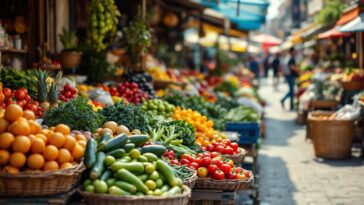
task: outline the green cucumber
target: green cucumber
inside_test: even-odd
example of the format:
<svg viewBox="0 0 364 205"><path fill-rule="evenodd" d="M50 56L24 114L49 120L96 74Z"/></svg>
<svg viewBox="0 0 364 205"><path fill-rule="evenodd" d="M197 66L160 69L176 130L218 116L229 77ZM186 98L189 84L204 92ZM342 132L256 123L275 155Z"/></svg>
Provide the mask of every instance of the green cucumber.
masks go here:
<svg viewBox="0 0 364 205"><path fill-rule="evenodd" d="M149 136L147 135L131 135L133 136L129 136L129 143L132 143L136 145L134 146L138 146L137 147L142 145L146 143L149 139Z"/></svg>
<svg viewBox="0 0 364 205"><path fill-rule="evenodd" d="M104 162L105 154L106 153L100 152L97 154L97 158L95 163L91 169L89 175L90 179L96 179L100 177L105 168Z"/></svg>
<svg viewBox="0 0 364 205"><path fill-rule="evenodd" d="M123 168L131 172L136 173L143 173L144 171L144 165L142 163L138 162L114 162L116 163L112 164L111 169L115 172L116 172L122 168Z"/></svg>
<svg viewBox="0 0 364 205"><path fill-rule="evenodd" d="M148 162L148 159L144 156L139 156L138 159L139 162Z"/></svg>
<svg viewBox="0 0 364 205"><path fill-rule="evenodd" d="M116 181L116 179L114 178L108 178L106 181L106 182L109 187L113 186Z"/></svg>
<svg viewBox="0 0 364 205"><path fill-rule="evenodd" d="M99 150L107 152L113 151L114 150L120 148L125 145L128 139L128 137L127 135L123 133L109 140L104 144L100 144Z"/></svg>
<svg viewBox="0 0 364 205"><path fill-rule="evenodd" d="M158 160L158 156L154 155L156 154L150 153L144 153L142 156L146 157L148 160L148 162L153 162Z"/></svg>
<svg viewBox="0 0 364 205"><path fill-rule="evenodd" d="M131 143L128 143L123 146L122 147L126 152L127 153L131 151L131 150L135 148L135 144Z"/></svg>
<svg viewBox="0 0 364 205"><path fill-rule="evenodd" d="M178 183L177 179L174 174L173 168L167 164L167 163L162 160L157 160L157 170L159 170L166 179L170 186L173 187L178 185Z"/></svg>
<svg viewBox="0 0 364 205"><path fill-rule="evenodd" d="M172 188L168 191L163 194L163 196L169 196L176 195L182 193L182 191L180 187L176 186Z"/></svg>
<svg viewBox="0 0 364 205"><path fill-rule="evenodd" d="M132 193L136 193L137 191L137 187L136 189L135 185L122 181L117 181L113 184L116 186L126 191Z"/></svg>
<svg viewBox="0 0 364 205"><path fill-rule="evenodd" d="M102 137L98 143L98 148L99 150L100 146L104 146L108 140L112 139L112 135L109 133L105 133Z"/></svg>
<svg viewBox="0 0 364 205"><path fill-rule="evenodd" d="M118 195L120 196L131 195L131 193L127 192L124 190L116 186L112 186L108 189L108 193L112 195Z"/></svg>
<svg viewBox="0 0 364 205"><path fill-rule="evenodd" d="M117 149L107 153L107 155L110 155L116 158L117 159L122 158L126 153L124 149L120 148L118 149Z"/></svg>
<svg viewBox="0 0 364 205"><path fill-rule="evenodd" d="M170 187L170 186L166 184L162 186L161 191L164 193L169 191Z"/></svg>
<svg viewBox="0 0 364 205"><path fill-rule="evenodd" d="M131 161L131 157L129 156L125 156L120 159L116 161L118 162L130 162Z"/></svg>
<svg viewBox="0 0 364 205"><path fill-rule="evenodd" d="M145 146L141 148L141 152L142 154L147 153L152 153L160 157L163 156L166 151L166 148L162 145L149 145Z"/></svg>
<svg viewBox="0 0 364 205"><path fill-rule="evenodd" d="M110 176L114 173L110 170L105 170L100 177L100 180L105 181L110 177L112 177Z"/></svg>
<svg viewBox="0 0 364 205"><path fill-rule="evenodd" d="M138 178L144 182L148 180L149 176L146 174L141 175L137 176Z"/></svg>
<svg viewBox="0 0 364 205"><path fill-rule="evenodd" d="M141 180L136 176L127 170L122 168L123 169L118 170L117 174L118 178L122 180L130 183L136 186L137 190L142 192L147 195L148 189L145 184L144 184L142 180Z"/></svg>
<svg viewBox="0 0 364 205"><path fill-rule="evenodd" d="M91 168L96 162L97 143L98 142L96 142L93 138L89 140L88 140L85 151L84 159L84 163L87 168Z"/></svg>

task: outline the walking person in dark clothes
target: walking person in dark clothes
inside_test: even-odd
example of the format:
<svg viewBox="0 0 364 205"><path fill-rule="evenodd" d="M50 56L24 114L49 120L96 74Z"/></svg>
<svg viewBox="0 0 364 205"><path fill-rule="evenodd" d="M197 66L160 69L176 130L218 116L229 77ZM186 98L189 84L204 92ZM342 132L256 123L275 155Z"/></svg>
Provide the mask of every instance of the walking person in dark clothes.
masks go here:
<svg viewBox="0 0 364 205"><path fill-rule="evenodd" d="M281 56L280 53L276 53L276 54L272 62L273 76L273 84L274 90L277 90L279 82L279 73L280 69L281 59L280 60Z"/></svg>
<svg viewBox="0 0 364 205"><path fill-rule="evenodd" d="M268 53L266 53L266 55L263 61L264 73L264 78L267 78L268 76L268 74L270 66L270 54Z"/></svg>
<svg viewBox="0 0 364 205"><path fill-rule="evenodd" d="M286 80L289 87L289 90L287 94L282 98L281 103L281 104L284 109L284 103L289 97L290 99L290 110L293 111L294 109L294 95L295 91L294 90L296 78L299 76L299 70L297 66L296 65L295 52L294 48L291 48L289 51L289 55L287 59L284 62L283 69L285 77Z"/></svg>

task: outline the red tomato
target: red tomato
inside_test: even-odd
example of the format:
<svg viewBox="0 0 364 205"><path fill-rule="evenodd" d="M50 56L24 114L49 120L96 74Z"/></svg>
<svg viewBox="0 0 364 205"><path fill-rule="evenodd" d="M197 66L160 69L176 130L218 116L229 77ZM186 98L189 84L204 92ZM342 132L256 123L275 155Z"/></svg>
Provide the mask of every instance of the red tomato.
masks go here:
<svg viewBox="0 0 364 205"><path fill-rule="evenodd" d="M213 158L220 156L221 155L217 152L211 152L210 154L212 159Z"/></svg>
<svg viewBox="0 0 364 205"><path fill-rule="evenodd" d="M179 165L179 164L178 160L174 159L176 160L170 160L170 164Z"/></svg>
<svg viewBox="0 0 364 205"><path fill-rule="evenodd" d="M231 145L231 141L228 139L224 139L223 142L224 144L230 146Z"/></svg>
<svg viewBox="0 0 364 205"><path fill-rule="evenodd" d="M25 98L26 94L23 90L18 89L15 93L15 96L17 100L21 100Z"/></svg>
<svg viewBox="0 0 364 205"><path fill-rule="evenodd" d="M201 165L202 159L201 157L197 157L195 161L197 164Z"/></svg>
<svg viewBox="0 0 364 205"><path fill-rule="evenodd" d="M22 109L24 107L24 103L21 101L17 101L16 104L20 106Z"/></svg>
<svg viewBox="0 0 364 205"><path fill-rule="evenodd" d="M204 167L208 167L211 163L211 158L209 157L203 157L200 165Z"/></svg>
<svg viewBox="0 0 364 205"><path fill-rule="evenodd" d="M227 146L224 151L224 154L231 155L235 154L234 153L233 147L232 149L230 146Z"/></svg>
<svg viewBox="0 0 364 205"><path fill-rule="evenodd" d="M35 114L38 116L43 116L43 113L41 109L38 109L37 113Z"/></svg>
<svg viewBox="0 0 364 205"><path fill-rule="evenodd" d="M209 174L213 175L214 174L217 169L218 171L218 166L217 166L213 164L212 164L208 166L208 170Z"/></svg>
<svg viewBox="0 0 364 205"><path fill-rule="evenodd" d="M215 147L213 144L211 144L207 146L206 149L206 150L211 152L214 151Z"/></svg>
<svg viewBox="0 0 364 205"><path fill-rule="evenodd" d="M249 178L250 176L250 172L246 170L243 171L243 172L246 177Z"/></svg>
<svg viewBox="0 0 364 205"><path fill-rule="evenodd" d="M247 178L244 173L238 173L237 175L237 179L246 179Z"/></svg>
<svg viewBox="0 0 364 205"><path fill-rule="evenodd" d="M8 98L5 103L6 103L6 107L7 106L14 103L15 102L11 99L13 98Z"/></svg>
<svg viewBox="0 0 364 205"><path fill-rule="evenodd" d="M72 93L69 91L65 91L64 94L65 97L69 99L72 98Z"/></svg>
<svg viewBox="0 0 364 205"><path fill-rule="evenodd" d="M208 171L207 168L203 167L199 167L197 171L197 173L198 177L202 177L203 178L207 176L208 175Z"/></svg>
<svg viewBox="0 0 364 205"><path fill-rule="evenodd" d="M21 91L23 91L27 96L28 94L28 90L27 89L22 87L22 88L17 89Z"/></svg>
<svg viewBox="0 0 364 205"><path fill-rule="evenodd" d="M202 158L203 155L200 153L199 153L195 155L197 156L195 157L199 157Z"/></svg>
<svg viewBox="0 0 364 205"><path fill-rule="evenodd" d="M26 95L24 99L28 104L31 100L31 97L28 95Z"/></svg>
<svg viewBox="0 0 364 205"><path fill-rule="evenodd" d="M12 92L11 89L7 88L4 88L2 91L5 97L11 97Z"/></svg>
<svg viewBox="0 0 364 205"><path fill-rule="evenodd" d="M64 85L64 90L67 91L71 91L72 88L73 90L72 86L69 85L69 83L66 83L65 87Z"/></svg>
<svg viewBox="0 0 364 205"><path fill-rule="evenodd" d="M203 155L203 157L207 157L211 158L211 156L209 152L204 152Z"/></svg>
<svg viewBox="0 0 364 205"><path fill-rule="evenodd" d="M190 167L195 169L196 171L199 167L199 164L195 162L191 162L193 163L190 163L189 167L190 165Z"/></svg>
<svg viewBox="0 0 364 205"><path fill-rule="evenodd" d="M38 107L39 106L39 102L37 101L33 101L32 104L36 105Z"/></svg>
<svg viewBox="0 0 364 205"><path fill-rule="evenodd" d="M244 171L242 167L235 167L235 171L239 173L242 173Z"/></svg>
<svg viewBox="0 0 364 205"><path fill-rule="evenodd" d="M215 151L220 153L224 153L225 148L221 145L220 145L216 147L215 150Z"/></svg>
<svg viewBox="0 0 364 205"><path fill-rule="evenodd" d="M216 158L213 158L211 161L211 163L219 167L220 167L222 163L220 159Z"/></svg>
<svg viewBox="0 0 364 205"><path fill-rule="evenodd" d="M221 172L222 170L225 174L229 174L231 172L231 168L229 164L223 164L220 166Z"/></svg>
<svg viewBox="0 0 364 205"><path fill-rule="evenodd" d="M37 107L35 104L31 104L27 106L29 110L31 110L35 113L37 113L38 109L38 105Z"/></svg>
<svg viewBox="0 0 364 205"><path fill-rule="evenodd" d="M181 159L187 159L189 162L192 157L190 155L186 154L182 154L181 157Z"/></svg>
<svg viewBox="0 0 364 205"><path fill-rule="evenodd" d="M233 142L233 144L232 142L230 146L232 147L234 151L238 151L238 147L239 147L237 143Z"/></svg>
<svg viewBox="0 0 364 205"><path fill-rule="evenodd" d="M226 178L229 179L237 179L237 175L239 175L235 172L231 171L230 173L226 175Z"/></svg>
<svg viewBox="0 0 364 205"><path fill-rule="evenodd" d="M223 180L225 177L224 171L223 173L221 170L216 170L213 175L214 179L219 180Z"/></svg>
<svg viewBox="0 0 364 205"><path fill-rule="evenodd" d="M186 159L183 159L179 162L183 165L186 164L184 165L189 165L190 163L190 161Z"/></svg>
<svg viewBox="0 0 364 205"><path fill-rule="evenodd" d="M66 101L66 97L64 95L60 95L59 98L61 101Z"/></svg>

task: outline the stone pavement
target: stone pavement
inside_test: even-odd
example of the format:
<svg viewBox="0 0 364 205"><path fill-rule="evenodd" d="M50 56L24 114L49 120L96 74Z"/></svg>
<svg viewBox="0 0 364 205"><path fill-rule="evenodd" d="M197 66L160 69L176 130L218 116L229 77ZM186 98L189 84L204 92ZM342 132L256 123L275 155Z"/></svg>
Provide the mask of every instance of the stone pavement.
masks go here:
<svg viewBox="0 0 364 205"><path fill-rule="evenodd" d="M285 94L285 85L281 85L279 92L273 90L272 86L263 86L260 90L260 95L269 103L266 108L266 137L260 150L258 159L260 180L260 197L261 205L364 205L364 163L363 158L356 157L346 160L341 160L337 161L316 159L314 153L312 142L305 140L305 127L296 125L294 121L296 116L295 112L289 112L282 109L279 102L280 98Z"/></svg>

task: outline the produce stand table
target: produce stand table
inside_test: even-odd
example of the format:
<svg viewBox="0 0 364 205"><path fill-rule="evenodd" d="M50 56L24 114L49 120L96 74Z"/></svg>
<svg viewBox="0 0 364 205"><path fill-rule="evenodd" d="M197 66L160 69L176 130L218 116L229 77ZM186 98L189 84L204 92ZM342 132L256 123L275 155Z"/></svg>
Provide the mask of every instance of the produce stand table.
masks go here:
<svg viewBox="0 0 364 205"><path fill-rule="evenodd" d="M226 192L222 190L193 190L192 193L190 200L189 205L220 205L225 204L223 205L235 204L235 199L234 201L235 196L235 192L231 192L231 191Z"/></svg>

